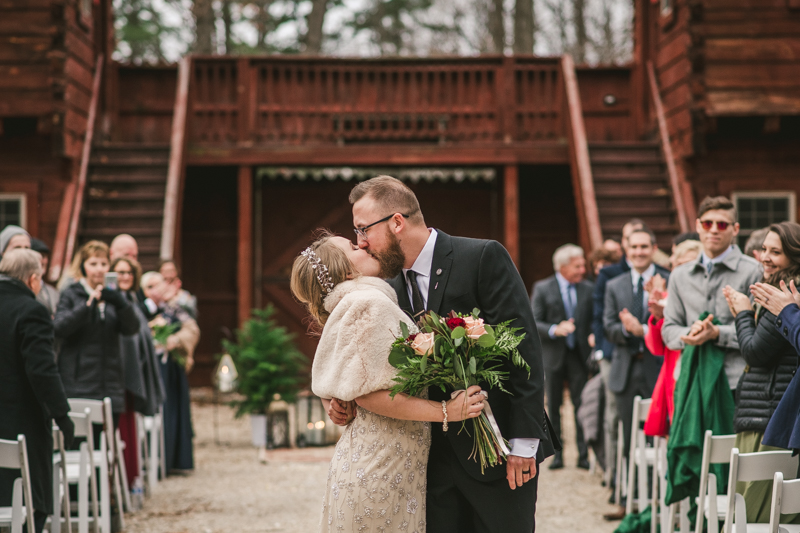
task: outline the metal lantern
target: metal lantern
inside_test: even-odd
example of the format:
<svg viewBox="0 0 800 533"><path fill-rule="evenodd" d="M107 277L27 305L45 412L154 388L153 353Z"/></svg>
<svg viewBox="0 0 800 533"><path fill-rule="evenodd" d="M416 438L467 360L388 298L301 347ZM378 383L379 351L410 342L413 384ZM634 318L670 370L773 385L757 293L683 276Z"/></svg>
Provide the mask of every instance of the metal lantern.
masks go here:
<svg viewBox="0 0 800 533"><path fill-rule="evenodd" d="M222 357L217 367L215 374L215 380L217 388L220 393L229 393L235 390L237 383L238 373L232 358L229 354L225 353Z"/></svg>

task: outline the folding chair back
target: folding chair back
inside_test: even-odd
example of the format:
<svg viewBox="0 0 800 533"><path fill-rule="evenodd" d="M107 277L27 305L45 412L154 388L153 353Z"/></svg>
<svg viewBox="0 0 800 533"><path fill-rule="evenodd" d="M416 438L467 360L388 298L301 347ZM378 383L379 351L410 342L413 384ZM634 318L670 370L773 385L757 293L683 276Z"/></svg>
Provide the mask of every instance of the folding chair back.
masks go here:
<svg viewBox="0 0 800 533"><path fill-rule="evenodd" d="M705 431L701 467L699 495L696 501L698 506L695 528L695 531L703 531L704 518L708 520L708 533L717 533L719 527L718 523L721 513L727 510L727 495L718 496L716 475L710 472L710 464L726 464L730 462L731 452L735 443L735 435L722 435L714 436L711 430Z"/></svg>
<svg viewBox="0 0 800 533"><path fill-rule="evenodd" d="M738 448L733 448L731 452L730 461L728 487L728 503L724 527L724 533L732 533L735 523L746 521L745 501L741 495L736 493L736 483L774 479L775 472L782 474L784 479L792 479L796 477L798 466L798 456L793 457L791 451L775 451L740 454ZM746 528L746 524L736 524L738 530Z"/></svg>
<svg viewBox="0 0 800 533"><path fill-rule="evenodd" d="M84 533L88 531L89 517L89 504L91 507L93 524L95 533L100 531L101 516L98 492L99 486L96 469L98 467L103 471L103 466L95 464L94 435L93 425L98 418L98 410L93 408L90 404L84 404L85 400L77 400L75 404L70 400L71 409L83 408L82 412L70 412L69 415L75 427L75 437L86 439L81 443L79 452L70 452L67 456L68 465L72 465L73 470L77 465L77 475L73 474L68 479L69 483L78 485L78 526L79 533ZM100 454L96 454L101 458L105 453L105 439L101 438ZM102 417L102 411L99 412Z"/></svg>
<svg viewBox="0 0 800 533"><path fill-rule="evenodd" d="M637 395L634 400L630 441L630 448L627 473L628 477L627 488L627 499L626 510L627 514L633 513L633 506L634 482L638 480L637 487L638 491L637 510L640 514L648 504L647 491L647 466L655 463L655 449L646 447L646 440L644 432L640 425L647 419L652 401L651 399L643 399Z"/></svg>
<svg viewBox="0 0 800 533"><path fill-rule="evenodd" d="M20 470L22 476L16 479L14 483L11 508L0 508L0 526L10 527L12 533L22 533L22 524L27 524L29 530L33 529L34 520L33 515L34 509L32 499L32 492L25 436L19 434L17 441L5 440L0 439L0 468L7 469Z"/></svg>

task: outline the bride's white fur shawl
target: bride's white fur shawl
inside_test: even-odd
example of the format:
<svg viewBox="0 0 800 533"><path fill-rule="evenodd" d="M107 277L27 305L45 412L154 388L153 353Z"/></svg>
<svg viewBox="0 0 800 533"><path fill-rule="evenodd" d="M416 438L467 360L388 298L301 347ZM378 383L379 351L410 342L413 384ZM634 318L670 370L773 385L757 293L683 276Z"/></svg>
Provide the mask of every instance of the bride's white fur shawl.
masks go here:
<svg viewBox="0 0 800 533"><path fill-rule="evenodd" d="M388 358L394 338L400 335L399 321L412 324L411 319L398 307L396 293L387 282L374 277L361 277L338 284L326 298L324 304L330 315L323 329L312 367L312 391L318 396L324 398L336 398L348 401L368 393L389 388L395 384L392 380L397 370L389 364Z"/></svg>

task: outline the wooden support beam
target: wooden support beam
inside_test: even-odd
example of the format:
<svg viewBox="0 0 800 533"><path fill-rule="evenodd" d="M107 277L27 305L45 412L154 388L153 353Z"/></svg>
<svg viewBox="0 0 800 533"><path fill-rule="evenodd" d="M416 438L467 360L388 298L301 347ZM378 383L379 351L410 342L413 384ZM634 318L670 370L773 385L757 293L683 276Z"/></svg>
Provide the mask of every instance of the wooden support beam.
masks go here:
<svg viewBox="0 0 800 533"><path fill-rule="evenodd" d="M504 226L505 246L515 264L519 267L519 188L518 167L515 165L505 165L504 170Z"/></svg>
<svg viewBox="0 0 800 533"><path fill-rule="evenodd" d="M238 176L238 251L237 274L238 304L238 322L240 327L249 319L253 303L253 245L252 241L253 235L253 182L252 167L246 166L240 166Z"/></svg>

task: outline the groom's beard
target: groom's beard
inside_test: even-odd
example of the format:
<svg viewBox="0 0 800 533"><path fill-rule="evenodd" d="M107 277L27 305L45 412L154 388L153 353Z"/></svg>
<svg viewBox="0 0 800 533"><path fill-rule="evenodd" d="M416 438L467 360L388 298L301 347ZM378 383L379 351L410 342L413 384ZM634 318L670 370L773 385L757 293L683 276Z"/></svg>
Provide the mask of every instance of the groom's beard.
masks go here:
<svg viewBox="0 0 800 533"><path fill-rule="evenodd" d="M372 252L373 257L379 262L380 268L379 278L390 279L395 277L401 273L405 262L405 257L397 237L394 233L387 232L388 240L388 245L387 249L381 252Z"/></svg>

